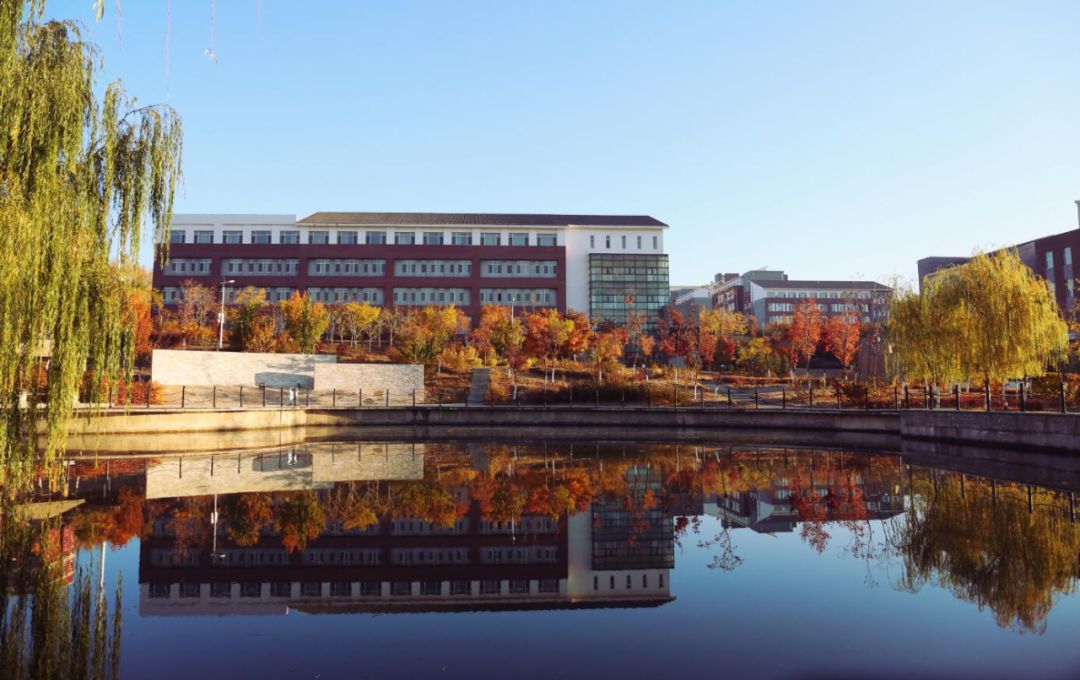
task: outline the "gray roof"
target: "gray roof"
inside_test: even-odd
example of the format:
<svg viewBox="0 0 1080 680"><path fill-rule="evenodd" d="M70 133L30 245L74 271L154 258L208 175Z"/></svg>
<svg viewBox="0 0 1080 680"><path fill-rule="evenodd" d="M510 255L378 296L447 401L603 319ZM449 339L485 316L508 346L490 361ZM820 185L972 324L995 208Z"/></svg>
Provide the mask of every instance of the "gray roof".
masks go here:
<svg viewBox="0 0 1080 680"><path fill-rule="evenodd" d="M363 212L318 212L298 220L298 224L311 225L330 224L395 226L400 225L429 225L434 226L451 225L474 226L534 226L549 227L574 225L612 227L664 227L669 226L652 217L643 215L591 215L535 214L463 213Z"/></svg>
<svg viewBox="0 0 1080 680"><path fill-rule="evenodd" d="M872 281L817 280L770 280L764 281L758 280L753 282L765 288L772 289L830 289L853 290L870 290L887 291L891 290L888 286Z"/></svg>

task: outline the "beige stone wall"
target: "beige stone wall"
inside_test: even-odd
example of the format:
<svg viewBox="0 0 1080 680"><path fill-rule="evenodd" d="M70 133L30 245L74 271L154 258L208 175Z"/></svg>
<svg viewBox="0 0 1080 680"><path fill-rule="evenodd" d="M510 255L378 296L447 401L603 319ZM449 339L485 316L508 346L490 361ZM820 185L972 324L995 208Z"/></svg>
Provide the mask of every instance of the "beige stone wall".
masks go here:
<svg viewBox="0 0 1080 680"><path fill-rule="evenodd" d="M331 355L286 354L168 350L154 350L152 360L152 380L162 385L243 385L248 386L265 385L271 387L313 389L314 383L316 365L336 364L336 357Z"/></svg>
<svg viewBox="0 0 1080 680"><path fill-rule="evenodd" d="M363 389L365 404L381 404L385 398L385 391L389 389L392 404L403 404L405 399L411 400L411 394L415 389L417 403L424 402L424 366L408 364L336 364L315 366L315 387L323 391L335 389L344 394L355 394L358 389Z"/></svg>
<svg viewBox="0 0 1080 680"><path fill-rule="evenodd" d="M251 386L264 385L268 387L328 391L335 389L343 393L354 393L363 388L365 400L384 399L386 390L390 390L393 403L400 403L416 389L418 403L423 401L424 387L424 367L420 365L394 364L338 364L334 355L319 355L166 350L154 350L152 362L152 380L163 386Z"/></svg>

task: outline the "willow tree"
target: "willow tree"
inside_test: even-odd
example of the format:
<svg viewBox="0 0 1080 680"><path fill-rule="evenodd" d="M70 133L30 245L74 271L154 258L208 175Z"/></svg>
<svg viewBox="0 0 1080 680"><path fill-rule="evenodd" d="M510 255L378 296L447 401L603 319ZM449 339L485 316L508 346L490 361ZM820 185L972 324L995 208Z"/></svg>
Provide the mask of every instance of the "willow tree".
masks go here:
<svg viewBox="0 0 1080 680"><path fill-rule="evenodd" d="M892 306L888 335L899 366L909 377L920 377L935 381L952 381L980 375L985 381L1001 381L1011 377L1042 375L1051 363L1063 357L1067 351L1068 331L1048 284L1023 263L1013 250L989 254L979 254L963 265L947 269L926 279L923 292L898 295Z"/></svg>
<svg viewBox="0 0 1080 680"><path fill-rule="evenodd" d="M143 230L150 225L163 238L170 227L174 190L180 175L181 125L173 110L163 107L138 107L115 81L99 91L95 79L103 64L95 47L84 40L80 25L69 21L44 21L44 0L3 0L0 4L0 227L5 235L0 244L0 470L10 473L39 454L48 461L61 447L75 396L88 375L89 401L98 403L104 381L131 375L134 328L123 308L133 282L118 274L136 261ZM43 422L47 434L42 447L33 434Z"/></svg>

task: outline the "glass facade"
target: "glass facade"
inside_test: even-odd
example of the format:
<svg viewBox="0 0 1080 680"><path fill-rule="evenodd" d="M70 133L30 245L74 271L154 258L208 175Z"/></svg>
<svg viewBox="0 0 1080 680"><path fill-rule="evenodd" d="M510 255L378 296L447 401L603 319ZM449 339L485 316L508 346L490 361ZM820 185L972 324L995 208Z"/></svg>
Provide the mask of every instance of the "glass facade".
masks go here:
<svg viewBox="0 0 1080 680"><path fill-rule="evenodd" d="M669 302L669 264L667 254L610 254L594 253L589 255L589 290L590 304L589 315L594 324L607 319L621 325L625 324L628 312L633 309L644 317L650 330L654 330L659 311Z"/></svg>

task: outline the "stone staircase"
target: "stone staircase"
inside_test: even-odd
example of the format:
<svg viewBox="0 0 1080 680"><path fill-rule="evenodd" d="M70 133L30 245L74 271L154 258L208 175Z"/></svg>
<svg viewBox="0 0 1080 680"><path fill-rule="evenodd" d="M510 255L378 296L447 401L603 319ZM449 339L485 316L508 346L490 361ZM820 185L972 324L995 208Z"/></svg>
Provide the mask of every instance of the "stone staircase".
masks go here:
<svg viewBox="0 0 1080 680"><path fill-rule="evenodd" d="M491 377L491 369L487 367L481 367L479 368L474 368L471 374L471 378L469 390L467 397L467 405L482 405L487 402L488 393Z"/></svg>

